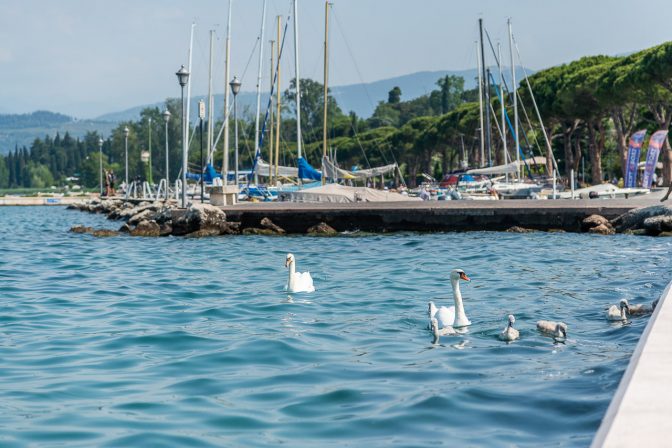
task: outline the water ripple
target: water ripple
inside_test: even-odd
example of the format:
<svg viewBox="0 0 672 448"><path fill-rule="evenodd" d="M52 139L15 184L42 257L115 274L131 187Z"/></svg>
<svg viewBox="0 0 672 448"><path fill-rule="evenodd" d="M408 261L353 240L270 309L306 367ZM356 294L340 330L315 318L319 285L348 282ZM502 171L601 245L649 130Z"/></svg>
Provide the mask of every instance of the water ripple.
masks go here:
<svg viewBox="0 0 672 448"><path fill-rule="evenodd" d="M0 243L0 413L3 423L0 446L123 446L190 447L291 445L295 446L431 446L439 444L481 446L589 445L647 321L639 317L626 324L605 322L603 309L624 297L636 304L655 300L669 280L671 241L622 235L610 238L569 234L506 234L496 233L352 235L330 239L245 237L204 239L136 239L128 237L101 239L67 233L72 224L115 227L102 217L53 208L4 208L0 214L0 229L7 229ZM468 331L432 346L426 319L427 300L450 305L452 300L448 275L452 268L463 267L474 281L463 288L467 312L473 324ZM317 288L316 294L285 294L284 254L295 253L299 270L312 272ZM567 321L570 339L559 344L535 331L538 318ZM515 314L522 339L508 345L496 339L510 312Z"/></svg>

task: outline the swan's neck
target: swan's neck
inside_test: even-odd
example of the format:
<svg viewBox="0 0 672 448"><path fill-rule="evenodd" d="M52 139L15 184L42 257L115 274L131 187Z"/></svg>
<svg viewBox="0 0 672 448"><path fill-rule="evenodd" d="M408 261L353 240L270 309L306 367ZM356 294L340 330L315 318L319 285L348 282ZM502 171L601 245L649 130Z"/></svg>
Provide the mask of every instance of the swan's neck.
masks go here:
<svg viewBox="0 0 672 448"><path fill-rule="evenodd" d="M621 307L621 319L626 320L627 318L626 311L626 307Z"/></svg>
<svg viewBox="0 0 672 448"><path fill-rule="evenodd" d="M465 313L460 289L459 284L459 280L451 280L453 290L455 305L455 320L453 326L458 327L470 325L471 322L468 319Z"/></svg>
<svg viewBox="0 0 672 448"><path fill-rule="evenodd" d="M289 265L289 272L288 285L290 289L293 287L295 274L295 263L293 260Z"/></svg>

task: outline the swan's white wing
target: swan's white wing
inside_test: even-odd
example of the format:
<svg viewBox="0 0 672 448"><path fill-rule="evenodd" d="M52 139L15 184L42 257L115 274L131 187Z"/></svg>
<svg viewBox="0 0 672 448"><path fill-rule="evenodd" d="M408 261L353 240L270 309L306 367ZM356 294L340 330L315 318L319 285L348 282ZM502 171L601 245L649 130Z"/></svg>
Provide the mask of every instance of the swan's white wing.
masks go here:
<svg viewBox="0 0 672 448"><path fill-rule="evenodd" d="M454 323L455 317L455 307L453 306L449 307L441 306L435 315L439 323L441 328L448 327L452 327Z"/></svg>
<svg viewBox="0 0 672 448"><path fill-rule="evenodd" d="M315 290L312 277L309 272L302 273L296 272L294 282L294 287L291 292L314 292Z"/></svg>

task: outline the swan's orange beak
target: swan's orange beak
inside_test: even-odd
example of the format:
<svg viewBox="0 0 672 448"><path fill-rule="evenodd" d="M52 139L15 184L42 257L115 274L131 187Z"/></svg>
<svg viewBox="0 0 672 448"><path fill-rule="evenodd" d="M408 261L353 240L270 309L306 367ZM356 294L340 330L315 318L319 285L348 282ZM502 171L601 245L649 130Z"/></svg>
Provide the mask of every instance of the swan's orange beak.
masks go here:
<svg viewBox="0 0 672 448"><path fill-rule="evenodd" d="M290 260L291 259L287 258L285 264L285 268L287 268L289 266Z"/></svg>
<svg viewBox="0 0 672 448"><path fill-rule="evenodd" d="M470 278L466 275L467 274L463 272L461 273L460 274L460 278L465 281L470 282Z"/></svg>

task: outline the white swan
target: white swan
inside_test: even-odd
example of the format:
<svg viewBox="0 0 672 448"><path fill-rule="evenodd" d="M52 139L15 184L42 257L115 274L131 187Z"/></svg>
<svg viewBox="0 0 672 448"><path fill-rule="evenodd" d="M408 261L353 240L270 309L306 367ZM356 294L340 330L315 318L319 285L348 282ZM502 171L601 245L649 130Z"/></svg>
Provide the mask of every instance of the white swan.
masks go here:
<svg viewBox="0 0 672 448"><path fill-rule="evenodd" d="M451 272L450 278L454 297L455 305L450 307L441 306L439 309L431 300L428 305L428 313L430 318L436 318L441 328L452 327L457 328L472 325L465 313L459 283L460 280L471 281L463 270L457 268Z"/></svg>
<svg viewBox="0 0 672 448"><path fill-rule="evenodd" d="M562 322L557 322L541 320L537 322L537 329L541 332L554 337L556 339L567 339L567 325Z"/></svg>
<svg viewBox="0 0 672 448"><path fill-rule="evenodd" d="M302 273L296 272L295 265L295 257L291 253L286 256L285 268L289 267L289 275L288 282L285 288L288 292L296 293L301 292L311 293L315 291L312 278L309 272Z"/></svg>
<svg viewBox="0 0 672 448"><path fill-rule="evenodd" d="M627 314L629 311L629 305L627 299L621 299L618 306L616 305L611 305L607 311L606 316L607 320L614 321L627 321Z"/></svg>
<svg viewBox="0 0 672 448"><path fill-rule="evenodd" d="M508 315L508 322L507 326L499 335L499 339L505 341L509 341L507 342L513 341L519 338L519 331L512 327L515 322L515 317L512 315Z"/></svg>

